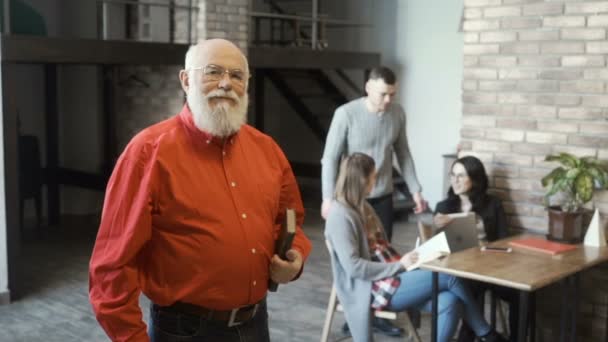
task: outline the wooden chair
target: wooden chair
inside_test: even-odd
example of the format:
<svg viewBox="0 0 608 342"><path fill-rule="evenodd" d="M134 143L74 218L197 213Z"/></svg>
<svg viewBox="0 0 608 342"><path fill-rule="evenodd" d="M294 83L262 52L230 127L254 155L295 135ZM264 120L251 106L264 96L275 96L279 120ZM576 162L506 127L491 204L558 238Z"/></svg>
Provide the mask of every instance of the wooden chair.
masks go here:
<svg viewBox="0 0 608 342"><path fill-rule="evenodd" d="M327 342L329 337L334 316L336 311L343 311L342 306L338 303L336 290L333 285L332 288L326 312L326 316L320 342ZM422 342L407 312L400 312L404 321L404 325L403 327L406 333L405 338L406 341L412 340L418 342ZM378 310L374 312L375 317L393 320L398 319L398 312L383 310ZM334 252L330 242L326 240L326 244L330 255Z"/></svg>
<svg viewBox="0 0 608 342"><path fill-rule="evenodd" d="M418 230L420 242L421 244L425 242L433 236L433 230L432 226L421 221L418 221Z"/></svg>

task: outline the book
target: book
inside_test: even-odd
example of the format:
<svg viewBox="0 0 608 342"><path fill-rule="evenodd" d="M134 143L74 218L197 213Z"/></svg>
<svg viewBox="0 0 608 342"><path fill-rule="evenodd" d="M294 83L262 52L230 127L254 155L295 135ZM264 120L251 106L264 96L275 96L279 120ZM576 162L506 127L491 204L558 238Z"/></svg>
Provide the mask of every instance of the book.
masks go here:
<svg viewBox="0 0 608 342"><path fill-rule="evenodd" d="M513 240L508 243L515 247L519 247L524 248L535 251L546 253L552 255L554 255L568 251L578 248L578 246L576 245L567 244L550 241L540 238L520 238L522 239Z"/></svg>
<svg viewBox="0 0 608 342"><path fill-rule="evenodd" d="M286 211L285 220L281 227L278 238L275 243L275 252L282 260L287 260L286 254L291 248L293 240L295 236L296 230L296 215L294 210L287 208ZM278 290L278 284L270 279L269 280L268 290L274 292Z"/></svg>
<svg viewBox="0 0 608 342"><path fill-rule="evenodd" d="M418 268L422 264L436 259L451 253L450 250L445 233L441 232L425 242L421 245L417 247L414 251L418 252L418 261L411 265L406 268L407 271L411 271Z"/></svg>

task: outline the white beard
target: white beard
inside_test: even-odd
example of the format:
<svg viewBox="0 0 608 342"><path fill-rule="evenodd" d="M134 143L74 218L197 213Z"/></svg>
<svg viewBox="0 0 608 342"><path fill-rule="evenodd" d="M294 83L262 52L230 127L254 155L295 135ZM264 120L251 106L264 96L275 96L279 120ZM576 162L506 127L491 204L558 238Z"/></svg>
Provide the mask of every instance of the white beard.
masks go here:
<svg viewBox="0 0 608 342"><path fill-rule="evenodd" d="M193 121L197 128L210 134L217 137L227 137L237 132L242 125L246 123L248 103L248 95L246 92L241 98L232 90L226 91L219 89L213 91L204 96L197 87L193 87L187 97L187 101L193 116ZM236 106L231 105L228 100L219 100L212 108L209 103L213 97L230 97L236 104Z"/></svg>

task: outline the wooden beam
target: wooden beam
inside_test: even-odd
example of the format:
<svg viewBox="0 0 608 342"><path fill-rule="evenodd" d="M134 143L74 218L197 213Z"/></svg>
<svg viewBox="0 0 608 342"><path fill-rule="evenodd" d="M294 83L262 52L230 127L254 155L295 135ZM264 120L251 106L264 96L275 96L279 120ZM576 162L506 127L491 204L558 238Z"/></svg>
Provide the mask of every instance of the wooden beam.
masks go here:
<svg viewBox="0 0 608 342"><path fill-rule="evenodd" d="M23 35L2 35L2 61L6 63L53 64L103 64L107 65L118 64L153 65L183 65L185 54L188 48L188 44L177 44L131 41L118 41L91 39L78 39L47 37ZM363 69L377 66L380 62L380 54L376 53L321 50L312 50L307 48L263 47L251 47L247 50L250 68L333 69Z"/></svg>
<svg viewBox="0 0 608 342"><path fill-rule="evenodd" d="M46 118L45 122L46 126L46 160L48 221L50 225L58 224L60 220L60 198L59 185L57 177L57 172L59 164L59 136L58 91L57 87L58 75L58 66L55 64L49 64L45 66Z"/></svg>
<svg viewBox="0 0 608 342"><path fill-rule="evenodd" d="M188 48L187 44L175 44L129 41L117 41L90 39L77 39L16 35L1 35L3 47L1 57L3 62L10 63L79 64L125 64L148 65L183 65L185 54Z"/></svg>
<svg viewBox="0 0 608 342"><path fill-rule="evenodd" d="M325 50L313 50L306 48L255 47L248 48L248 55L249 63L251 68L267 68L274 69L278 68L289 69L362 69L374 67L380 64L380 53L352 52Z"/></svg>

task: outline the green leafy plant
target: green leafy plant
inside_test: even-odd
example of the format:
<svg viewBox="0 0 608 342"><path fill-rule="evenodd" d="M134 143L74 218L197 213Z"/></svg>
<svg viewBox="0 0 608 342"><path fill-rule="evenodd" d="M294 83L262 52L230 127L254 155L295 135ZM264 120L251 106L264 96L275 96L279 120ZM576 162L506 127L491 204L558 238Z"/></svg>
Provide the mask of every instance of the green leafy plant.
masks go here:
<svg viewBox="0 0 608 342"><path fill-rule="evenodd" d="M568 212L575 212L580 210L584 204L588 202L592 199L594 191L608 188L608 164L593 157L583 157L579 158L567 153L560 153L556 155L548 155L544 161L554 161L558 162L562 165L554 169L542 179L542 186L548 189L545 198L545 204L549 203L550 198L559 193L563 195L563 203L560 205L562 210Z"/></svg>

